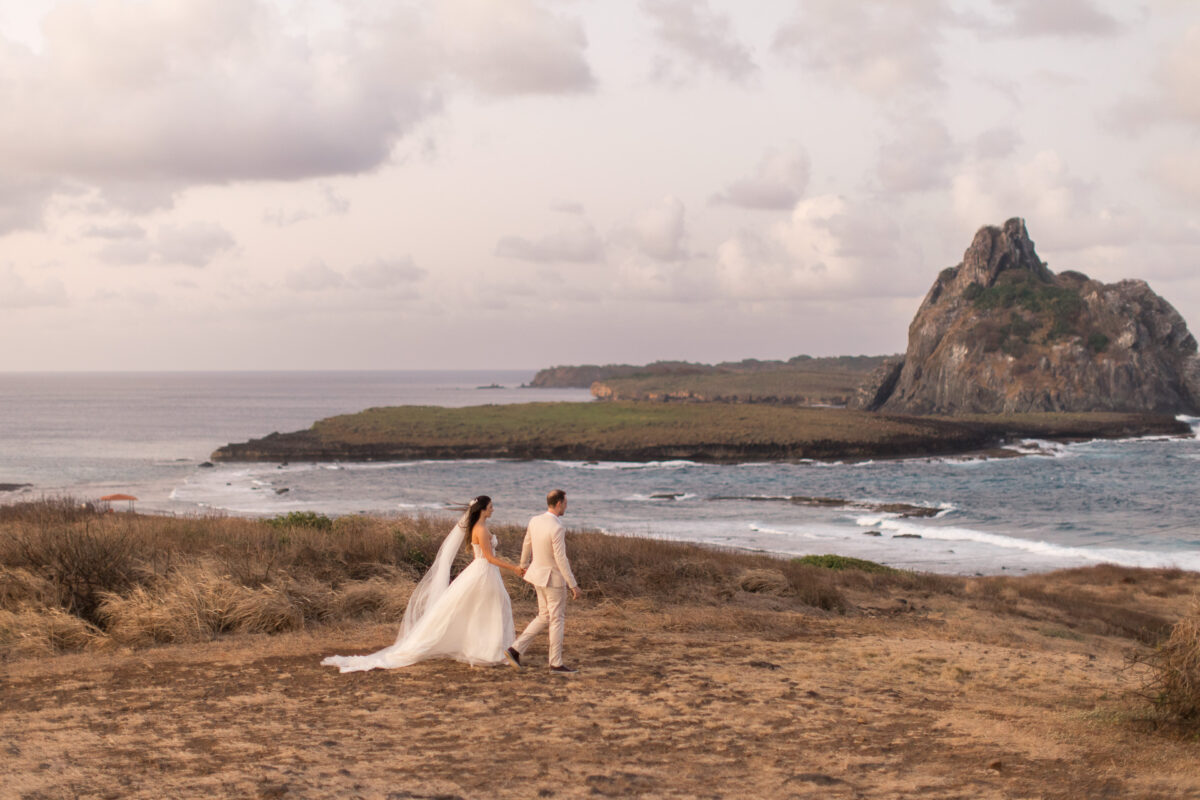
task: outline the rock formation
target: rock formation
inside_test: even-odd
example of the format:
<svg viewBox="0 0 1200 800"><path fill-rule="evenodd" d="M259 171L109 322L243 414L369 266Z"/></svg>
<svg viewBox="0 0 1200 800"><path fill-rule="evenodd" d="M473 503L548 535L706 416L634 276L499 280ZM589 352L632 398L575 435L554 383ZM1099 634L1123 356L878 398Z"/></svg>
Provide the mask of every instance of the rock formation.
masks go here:
<svg viewBox="0 0 1200 800"><path fill-rule="evenodd" d="M904 357L879 368L859 391L851 406L889 412L925 414L1013 413L1049 411L1097 411L1200 414L1200 361L1197 344L1179 313L1140 279L1104 284L1072 270L1055 275L1038 257L1023 220L1014 217L1001 226L980 228L960 265L941 271L910 325L908 349Z"/></svg>

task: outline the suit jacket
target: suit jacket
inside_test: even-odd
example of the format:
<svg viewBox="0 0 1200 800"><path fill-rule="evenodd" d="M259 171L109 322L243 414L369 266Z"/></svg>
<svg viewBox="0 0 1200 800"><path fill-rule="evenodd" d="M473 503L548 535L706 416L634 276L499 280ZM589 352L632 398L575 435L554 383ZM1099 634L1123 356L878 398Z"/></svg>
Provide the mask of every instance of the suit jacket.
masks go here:
<svg viewBox="0 0 1200 800"><path fill-rule="evenodd" d="M549 587L577 587L577 582L573 574L566 552L564 528L556 515L547 512L531 518L523 541L520 565L527 570L523 579L536 586Z"/></svg>

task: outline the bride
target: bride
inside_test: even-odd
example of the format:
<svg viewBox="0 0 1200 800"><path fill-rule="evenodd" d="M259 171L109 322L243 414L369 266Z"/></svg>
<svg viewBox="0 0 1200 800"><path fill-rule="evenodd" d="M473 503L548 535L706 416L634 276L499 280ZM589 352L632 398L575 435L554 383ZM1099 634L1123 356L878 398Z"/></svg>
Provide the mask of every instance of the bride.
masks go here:
<svg viewBox="0 0 1200 800"><path fill-rule="evenodd" d="M322 665L336 666L343 672L402 667L433 658L448 657L474 665L502 663L506 660L504 654L515 638L510 600L498 568L508 569L519 575L525 573L520 567L496 556L497 539L487 530L486 521L494 512L490 497L480 496L471 501L464 516L443 541L434 563L411 594L395 644L371 654L358 656L331 656L324 659ZM475 559L451 582L449 576L451 563L469 531Z"/></svg>

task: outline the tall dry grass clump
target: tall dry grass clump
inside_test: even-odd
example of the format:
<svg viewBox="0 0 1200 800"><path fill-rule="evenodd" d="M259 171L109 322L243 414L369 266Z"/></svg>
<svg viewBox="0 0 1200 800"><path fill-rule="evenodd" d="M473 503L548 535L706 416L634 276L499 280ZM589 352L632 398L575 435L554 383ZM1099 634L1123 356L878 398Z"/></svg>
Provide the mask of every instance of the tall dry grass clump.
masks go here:
<svg viewBox="0 0 1200 800"><path fill-rule="evenodd" d="M51 500L0 508L0 644L0 657L104 646L110 643L137 647L165 643L206 641L233 633L290 631L313 625L365 619L399 622L415 582L425 573L454 520L436 517L386 518L355 516L332 519L313 513L296 513L272 520L236 518L182 518L98 513L77 503ZM768 556L645 537L569 532L567 541L576 575L591 600L643 600L700 607L845 611L852 607L847 591L887 591L888 587L947 592L952 581L893 571L870 573L855 569L831 569ZM501 556L518 559L525 529L495 525ZM533 599L530 585L510 576L505 583L514 599ZM455 572L470 562L468 547L456 556Z"/></svg>
<svg viewBox="0 0 1200 800"><path fill-rule="evenodd" d="M1200 599L1193 602L1188 614L1173 625L1168 636L1148 654L1135 656L1134 661L1143 664L1147 669L1142 691L1165 720L1184 725L1190 728L1200 727Z"/></svg>
<svg viewBox="0 0 1200 800"><path fill-rule="evenodd" d="M349 618L399 621L416 578L425 571L452 522L429 518L391 519L352 517L314 524L319 515L297 515L291 519L268 521L219 517L182 519L124 514L100 514L77 503L54 500L0 507L0 658L97 647L110 643L138 646L170 642L205 641L230 633L285 631Z"/></svg>

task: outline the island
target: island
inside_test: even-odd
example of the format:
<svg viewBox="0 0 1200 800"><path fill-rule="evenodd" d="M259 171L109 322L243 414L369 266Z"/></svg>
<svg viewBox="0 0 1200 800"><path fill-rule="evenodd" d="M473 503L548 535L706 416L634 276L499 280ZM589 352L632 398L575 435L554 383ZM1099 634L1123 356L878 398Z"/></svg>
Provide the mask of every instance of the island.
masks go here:
<svg viewBox="0 0 1200 800"><path fill-rule="evenodd" d="M317 421L308 429L227 445L212 453L213 461L333 461L491 458L632 461L684 460L719 463L912 457L990 451L1020 439L1071 440L1193 434L1181 415L1200 415L1200 361L1196 342L1180 314L1141 280L1104 284L1072 270L1054 274L1038 256L1023 219L1012 218L1000 226L981 227L958 265L940 271L910 325L908 348L902 356L797 357L783 361L746 360L712 365L669 360L645 365L555 367L539 372L530 387L588 386L604 402L491 405L457 408L415 406L376 408Z"/></svg>
<svg viewBox="0 0 1200 800"><path fill-rule="evenodd" d="M1061 413L920 417L844 409L721 403L648 403L619 401L604 403L536 403L448 408L429 406L382 407L320 420L307 429L225 445L211 454L212 461L387 461L482 458L629 461L688 460L711 463L852 459L941 455L990 450L1021 439L1077 440L1158 435L1190 435L1190 426L1168 414L1100 413Z"/></svg>

